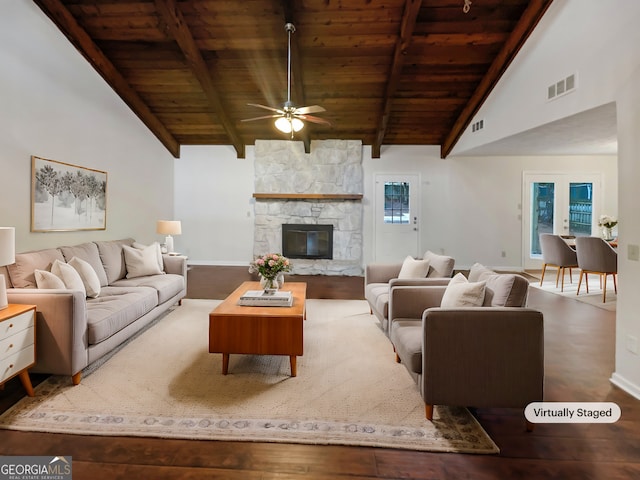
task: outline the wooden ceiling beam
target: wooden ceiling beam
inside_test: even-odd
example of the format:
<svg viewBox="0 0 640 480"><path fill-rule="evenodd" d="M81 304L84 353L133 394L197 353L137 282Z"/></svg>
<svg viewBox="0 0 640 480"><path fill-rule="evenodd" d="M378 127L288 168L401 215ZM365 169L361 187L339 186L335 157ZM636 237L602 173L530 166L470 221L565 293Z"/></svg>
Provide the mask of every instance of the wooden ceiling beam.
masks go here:
<svg viewBox="0 0 640 480"><path fill-rule="evenodd" d="M180 157L180 145L176 139L152 111L97 45L64 5L58 0L34 0L34 2L56 25L81 54L85 57L94 68L151 131L176 159Z"/></svg>
<svg viewBox="0 0 640 480"><path fill-rule="evenodd" d="M417 18L423 0L406 0L400 28L400 34L396 41L392 63L383 99L383 109L378 124L374 142L372 146L372 158L380 158L381 148L386 132L393 104L393 99L398 86L404 62L404 56L407 49L410 45Z"/></svg>
<svg viewBox="0 0 640 480"><path fill-rule="evenodd" d="M154 0L159 15L170 36L175 40L183 53L191 70L198 80L207 98L236 151L238 158L245 158L245 145L235 126L230 119L224 107L220 97L214 85L207 65L177 5L175 0Z"/></svg>
<svg viewBox="0 0 640 480"><path fill-rule="evenodd" d="M441 145L441 158L446 158L450 153L461 136L490 93L515 57L541 19L553 0L531 0L523 14L500 51L495 57L490 67L457 119Z"/></svg>

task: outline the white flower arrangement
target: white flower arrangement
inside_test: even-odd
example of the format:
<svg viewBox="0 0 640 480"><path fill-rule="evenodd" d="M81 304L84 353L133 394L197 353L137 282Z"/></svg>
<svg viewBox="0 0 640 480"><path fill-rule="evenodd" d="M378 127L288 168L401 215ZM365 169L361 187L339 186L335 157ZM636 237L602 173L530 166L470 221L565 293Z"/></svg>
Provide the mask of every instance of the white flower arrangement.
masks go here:
<svg viewBox="0 0 640 480"><path fill-rule="evenodd" d="M608 228L612 228L618 224L618 220L615 217L607 215L601 215L599 218L599 226Z"/></svg>

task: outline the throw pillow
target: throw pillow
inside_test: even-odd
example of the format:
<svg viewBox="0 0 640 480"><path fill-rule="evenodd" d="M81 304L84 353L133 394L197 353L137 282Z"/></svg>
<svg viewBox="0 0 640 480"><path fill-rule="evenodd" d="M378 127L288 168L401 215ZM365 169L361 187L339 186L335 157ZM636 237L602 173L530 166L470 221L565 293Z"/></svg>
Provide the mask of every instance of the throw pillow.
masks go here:
<svg viewBox="0 0 640 480"><path fill-rule="evenodd" d="M423 256L423 259L428 260L430 265L428 277L445 278L449 278L452 276L455 263L455 259L449 256L436 254L428 250Z"/></svg>
<svg viewBox="0 0 640 480"><path fill-rule="evenodd" d="M100 295L101 285L98 275L89 262L83 260L77 257L73 257L68 263L70 265L78 272L85 287L87 297L96 298Z"/></svg>
<svg viewBox="0 0 640 480"><path fill-rule="evenodd" d="M83 282L77 271L71 266L57 259L52 265L50 272L62 279L67 289L81 291L86 297L86 290Z"/></svg>
<svg viewBox="0 0 640 480"><path fill-rule="evenodd" d="M163 273L158 264L156 249L154 245L151 245L143 249L139 249L123 245L124 257L127 271L126 278L134 278L144 276L161 274Z"/></svg>
<svg viewBox="0 0 640 480"><path fill-rule="evenodd" d="M429 260L418 260L408 255L403 262L398 278L401 279L422 278L426 277L429 270Z"/></svg>
<svg viewBox="0 0 640 480"><path fill-rule="evenodd" d="M482 306L484 302L486 284L484 281L480 282L469 282L462 273L457 273L451 280L447 286L441 301L441 308L473 307Z"/></svg>
<svg viewBox="0 0 640 480"><path fill-rule="evenodd" d="M54 274L48 271L36 269L34 273L37 288L42 289L66 289L64 282L58 277Z"/></svg>
<svg viewBox="0 0 640 480"><path fill-rule="evenodd" d="M154 246L156 248L156 252L158 264L161 271L161 273L164 269L164 262L161 250L160 244L157 242L153 242L150 246ZM143 250L148 247L148 246L137 242L134 242L132 246L138 249Z"/></svg>

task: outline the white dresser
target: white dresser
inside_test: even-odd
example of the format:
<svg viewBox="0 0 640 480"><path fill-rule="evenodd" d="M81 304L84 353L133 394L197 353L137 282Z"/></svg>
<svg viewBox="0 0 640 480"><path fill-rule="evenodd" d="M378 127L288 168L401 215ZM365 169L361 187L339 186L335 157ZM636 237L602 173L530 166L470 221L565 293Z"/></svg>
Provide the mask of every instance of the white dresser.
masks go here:
<svg viewBox="0 0 640 480"><path fill-rule="evenodd" d="M0 311L0 385L18 375L29 396L34 396L33 388L27 370L35 364L35 322L36 306L32 305L9 304L7 308Z"/></svg>

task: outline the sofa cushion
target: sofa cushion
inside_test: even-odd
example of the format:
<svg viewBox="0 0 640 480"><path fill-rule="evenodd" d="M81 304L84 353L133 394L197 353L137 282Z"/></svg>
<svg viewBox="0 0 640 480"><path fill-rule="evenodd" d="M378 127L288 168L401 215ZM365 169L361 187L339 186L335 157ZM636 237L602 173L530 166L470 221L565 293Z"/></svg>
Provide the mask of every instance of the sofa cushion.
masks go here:
<svg viewBox="0 0 640 480"><path fill-rule="evenodd" d="M486 282L482 281L478 282L469 282L462 273L458 273L450 281L446 288L441 301L441 308L475 307L484 305L485 296Z"/></svg>
<svg viewBox="0 0 640 480"><path fill-rule="evenodd" d="M402 266L397 278L402 279L421 278L425 278L429 271L429 259L415 259L411 256L407 256L403 262Z"/></svg>
<svg viewBox="0 0 640 480"><path fill-rule="evenodd" d="M422 374L422 321L413 319L395 319L391 326L390 339L396 350L397 355L409 370L417 374Z"/></svg>
<svg viewBox="0 0 640 480"><path fill-rule="evenodd" d="M42 289L67 289L62 279L57 276L49 271L36 269L34 272L37 288Z"/></svg>
<svg viewBox="0 0 640 480"><path fill-rule="evenodd" d="M76 270L80 276L85 288L87 297L95 298L95 297L99 296L101 288L101 283L99 278L92 265L86 261L74 256L67 263Z"/></svg>
<svg viewBox="0 0 640 480"><path fill-rule="evenodd" d="M97 245L93 242L87 242L80 245L59 247L67 263L70 263L70 260L75 257L89 263L95 272L99 280L101 286L105 286L108 284L107 277L100 255Z"/></svg>
<svg viewBox="0 0 640 480"><path fill-rule="evenodd" d="M86 296L86 290L83 282L79 274L74 268L63 261L55 260L51 268L51 273L62 279L67 289L71 290L80 291Z"/></svg>
<svg viewBox="0 0 640 480"><path fill-rule="evenodd" d="M469 273L469 281L486 281L486 292L484 306L522 307L526 306L529 284L527 280L520 275L514 274L500 274L476 262L472 267Z"/></svg>
<svg viewBox="0 0 640 480"><path fill-rule="evenodd" d="M449 278L452 276L455 263L455 259L449 256L441 255L436 254L430 251L428 251L424 254L423 259L428 260L430 265L429 272L427 277L440 277Z"/></svg>
<svg viewBox="0 0 640 480"><path fill-rule="evenodd" d="M124 287L150 287L156 290L159 303L163 303L170 299L182 291L185 287L185 280L183 276L175 274L166 274L162 275L156 275L132 278L133 279L122 279L114 282L113 286Z"/></svg>
<svg viewBox="0 0 640 480"><path fill-rule="evenodd" d="M139 287L133 288L108 286L103 288L99 297L92 299L87 299L87 305L88 317L87 321L88 329L88 341L89 345L100 343L149 312L158 304L157 300L158 296L156 290L148 287Z"/></svg>
<svg viewBox="0 0 640 480"><path fill-rule="evenodd" d="M143 249L136 248L125 245L123 245L124 258L127 271L126 277L127 279L150 275L159 275L164 273L159 266L155 247L154 244Z"/></svg>
<svg viewBox="0 0 640 480"><path fill-rule="evenodd" d="M110 241L96 241L100 256L107 278L107 284L110 284L120 279L125 278L126 274L126 267L122 245L127 245L131 246L133 244L134 240L130 238L129 239L125 239Z"/></svg>
<svg viewBox="0 0 640 480"><path fill-rule="evenodd" d="M64 261L64 257L59 249L46 249L42 250L15 254L15 262L7 267L13 288L36 288L37 286L34 274L36 269L50 271L52 265L55 260Z"/></svg>

